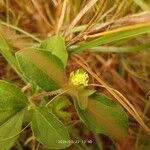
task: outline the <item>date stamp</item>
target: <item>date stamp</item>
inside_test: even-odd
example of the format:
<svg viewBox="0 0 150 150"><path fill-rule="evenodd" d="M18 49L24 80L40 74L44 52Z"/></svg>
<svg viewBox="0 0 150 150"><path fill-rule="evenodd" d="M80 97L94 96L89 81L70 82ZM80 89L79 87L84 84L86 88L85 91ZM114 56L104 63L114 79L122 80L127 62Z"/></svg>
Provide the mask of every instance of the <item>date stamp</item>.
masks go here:
<svg viewBox="0 0 150 150"><path fill-rule="evenodd" d="M92 144L94 142L91 140L58 140L59 145L61 143L65 143L78 144L80 143L85 144Z"/></svg>

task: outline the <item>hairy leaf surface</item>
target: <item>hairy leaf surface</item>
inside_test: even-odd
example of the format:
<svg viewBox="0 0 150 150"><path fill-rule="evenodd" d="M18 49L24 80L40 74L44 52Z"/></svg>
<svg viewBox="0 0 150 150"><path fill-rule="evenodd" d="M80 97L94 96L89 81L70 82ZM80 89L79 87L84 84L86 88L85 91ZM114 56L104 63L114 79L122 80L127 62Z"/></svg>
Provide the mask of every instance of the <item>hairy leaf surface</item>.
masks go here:
<svg viewBox="0 0 150 150"><path fill-rule="evenodd" d="M19 88L14 85L4 81L0 80L0 149L3 150L7 150L13 145L15 141L18 136L15 136L20 132L21 128L24 114L24 110L28 105L28 101L26 97L21 91ZM9 140L6 140L7 139Z"/></svg>
<svg viewBox="0 0 150 150"><path fill-rule="evenodd" d="M46 148L53 149L62 149L66 147L70 146L69 140L69 136L67 131L64 125L59 121L57 117L48 110L48 108L44 107L39 107L41 108L36 108L34 113L33 116L32 124L32 128L34 135L40 143L42 143ZM61 142L63 141L67 142L65 143Z"/></svg>
<svg viewBox="0 0 150 150"><path fill-rule="evenodd" d="M0 149L3 150L8 150L12 147L15 142L15 141L18 137L18 136L21 131L22 122L23 122L24 111L19 112L17 113L6 122L0 126Z"/></svg>
<svg viewBox="0 0 150 150"><path fill-rule="evenodd" d="M103 96L96 93L89 97L87 109L83 110L77 105L76 106L77 111L81 119L86 125L86 126L94 132L97 133L102 133L109 136L113 137L118 138L126 136L128 128L128 121L127 116L122 107L118 104L104 96Z"/></svg>
<svg viewBox="0 0 150 150"><path fill-rule="evenodd" d="M19 64L21 70L25 77L34 82L40 87L45 90L47 91L59 89L65 82L64 72L63 65L59 58L47 51L41 51L30 49L25 49L16 53L16 57Z"/></svg>
<svg viewBox="0 0 150 150"><path fill-rule="evenodd" d="M49 51L54 55L58 57L62 62L64 66L65 67L67 63L68 55L65 45L64 37L63 39L61 36L55 35L57 36L53 36L48 38L41 43L40 48L44 49L45 50Z"/></svg>

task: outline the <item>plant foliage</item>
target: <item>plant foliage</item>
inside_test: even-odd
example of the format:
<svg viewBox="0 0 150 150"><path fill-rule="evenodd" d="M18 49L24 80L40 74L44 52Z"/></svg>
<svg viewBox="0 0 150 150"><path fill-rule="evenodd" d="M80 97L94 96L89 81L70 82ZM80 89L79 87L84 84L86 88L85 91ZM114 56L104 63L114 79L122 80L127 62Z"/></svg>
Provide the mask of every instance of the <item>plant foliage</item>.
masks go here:
<svg viewBox="0 0 150 150"><path fill-rule="evenodd" d="M5 58L8 60L11 65L16 67L19 73L33 86L33 85L38 87L35 93L31 93L33 94L31 98L25 95L19 88L12 84L4 81L0 81L0 146L2 150L6 150L10 148L13 144L21 131L25 111L26 112L32 112L32 116L30 121L33 134L38 141L46 147L44 148L53 149L62 149L70 146L72 144L69 142L72 138L69 135L68 127L64 121L71 116L70 112L63 112L63 109L70 105L71 103L72 101L75 106L77 112L81 120L89 129L95 133L102 133L114 138L126 137L128 130L128 121L126 113L120 105L113 100L95 91L87 89L88 80L89 81L87 73L81 69L71 73L68 79L65 74L65 68L67 63L68 55L67 51L65 47L65 43L63 38L59 36L55 36L49 38L42 42L38 48L29 48L21 50L15 53L16 58L8 51L9 56L3 53ZM33 101L39 98L34 95L37 93L40 95L41 90L47 94L57 94L56 98L50 99L46 96L43 103L36 103ZM4 45L9 51L8 47L5 41ZM67 97L71 97L71 102L70 101ZM4 42L3 38L0 42ZM1 48L1 52L5 49Z"/></svg>

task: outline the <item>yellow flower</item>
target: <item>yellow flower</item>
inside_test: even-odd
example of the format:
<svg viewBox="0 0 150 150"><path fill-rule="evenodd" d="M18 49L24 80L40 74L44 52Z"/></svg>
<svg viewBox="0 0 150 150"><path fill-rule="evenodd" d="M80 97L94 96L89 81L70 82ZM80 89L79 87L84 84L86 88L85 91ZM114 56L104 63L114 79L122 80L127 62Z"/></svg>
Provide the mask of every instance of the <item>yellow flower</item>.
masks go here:
<svg viewBox="0 0 150 150"><path fill-rule="evenodd" d="M75 86L87 86L87 85L89 81L89 77L87 73L83 70L81 69L76 70L78 71L74 71L70 73L69 82L71 84Z"/></svg>

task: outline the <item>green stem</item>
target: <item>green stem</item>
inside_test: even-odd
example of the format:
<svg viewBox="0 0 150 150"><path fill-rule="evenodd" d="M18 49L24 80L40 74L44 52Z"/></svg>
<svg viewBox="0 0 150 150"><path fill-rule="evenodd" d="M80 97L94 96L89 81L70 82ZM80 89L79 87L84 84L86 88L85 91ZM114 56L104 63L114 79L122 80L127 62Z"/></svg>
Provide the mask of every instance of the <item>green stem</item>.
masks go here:
<svg viewBox="0 0 150 150"><path fill-rule="evenodd" d="M2 21L0 21L1 26L2 25L7 26L20 32L28 36L29 37L30 37L36 41L39 42L41 42L41 40L29 33L17 27L10 24L6 23Z"/></svg>
<svg viewBox="0 0 150 150"><path fill-rule="evenodd" d="M95 138L95 141L99 150L103 150L102 144L100 139L98 135L99 134L93 134Z"/></svg>

